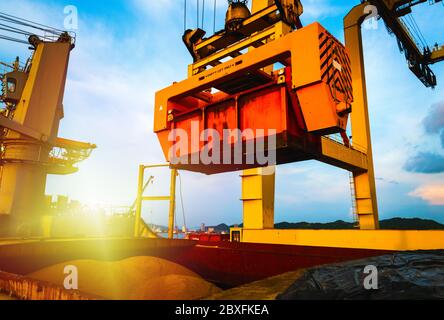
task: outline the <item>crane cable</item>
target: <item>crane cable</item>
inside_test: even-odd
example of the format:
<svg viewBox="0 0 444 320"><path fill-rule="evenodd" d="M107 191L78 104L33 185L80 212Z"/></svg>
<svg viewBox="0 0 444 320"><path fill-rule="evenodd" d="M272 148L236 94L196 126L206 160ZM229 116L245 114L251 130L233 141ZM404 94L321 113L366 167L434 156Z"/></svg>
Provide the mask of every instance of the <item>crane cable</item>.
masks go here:
<svg viewBox="0 0 444 320"><path fill-rule="evenodd" d="M32 33L26 31L21 29L10 26L9 25L0 23L0 29L3 30L13 33L16 33L26 35L32 35Z"/></svg>
<svg viewBox="0 0 444 320"><path fill-rule="evenodd" d="M409 30L413 37L413 39L417 44L418 46L422 46L424 51L428 46L427 41L424 36L414 18L411 14L410 14L405 17L401 19L405 27Z"/></svg>
<svg viewBox="0 0 444 320"><path fill-rule="evenodd" d="M183 192L182 187L182 177L180 173L178 173L179 179L179 188L181 203L183 219L183 221L185 229L187 229L186 216L184 202Z"/></svg>
<svg viewBox="0 0 444 320"><path fill-rule="evenodd" d="M205 0L202 0L202 23L201 28L204 29L204 25L205 13Z"/></svg>
<svg viewBox="0 0 444 320"><path fill-rule="evenodd" d="M217 4L217 0L214 0L214 7L213 14L214 12L213 21L213 33L216 33L216 16Z"/></svg>
<svg viewBox="0 0 444 320"><path fill-rule="evenodd" d="M16 42L18 43L29 44L29 42L13 36L9 35L9 33L28 37L36 33L34 33L26 29L33 29L38 30L44 33L44 35L37 35L40 37L47 40L51 40L49 35L56 36L60 36L64 31L28 20L0 12L0 30L1 30L7 33L0 33L0 39Z"/></svg>
<svg viewBox="0 0 444 320"><path fill-rule="evenodd" d="M427 47L427 42L419 27L414 18L410 13L407 17L410 19L411 24L417 35L418 36L421 43L424 47Z"/></svg>
<svg viewBox="0 0 444 320"><path fill-rule="evenodd" d="M410 15L410 18L417 31L419 35L422 40L420 41L422 41L424 46L427 47L428 47L428 45L427 41L418 25L416 21L412 15Z"/></svg>
<svg viewBox="0 0 444 320"><path fill-rule="evenodd" d="M26 22L22 22L18 20L12 19L6 17L6 19L0 12L0 20L23 26L26 27L32 28L38 30L55 35L61 35L62 33L63 32L56 30L58 29L50 29L39 27L41 26L31 24Z"/></svg>
<svg viewBox="0 0 444 320"><path fill-rule="evenodd" d="M199 4L200 0L196 0L197 12L196 20L197 18L197 24L196 28L199 28L199 14L200 16Z"/></svg>
<svg viewBox="0 0 444 320"><path fill-rule="evenodd" d="M184 0L184 34L187 29L187 0Z"/></svg>
<svg viewBox="0 0 444 320"><path fill-rule="evenodd" d="M21 18L1 12L0 13L0 20L7 21L24 26L40 30L45 32L52 33L58 35L62 34L65 31L56 28L45 25L25 19Z"/></svg>
<svg viewBox="0 0 444 320"><path fill-rule="evenodd" d="M196 0L197 13L197 17L196 19L197 23L196 27L199 28L199 27L204 28L205 20L205 0L202 0L202 16L200 20L200 1L201 0ZM184 33L187 29L187 18L188 4L187 0L184 0ZM217 4L217 0L214 0L213 17L213 33L217 32L216 31L216 20ZM200 21L201 21L201 26L199 26Z"/></svg>
<svg viewBox="0 0 444 320"><path fill-rule="evenodd" d="M29 44L29 42L22 40L14 38L0 34L0 39L1 39L14 42L25 44Z"/></svg>

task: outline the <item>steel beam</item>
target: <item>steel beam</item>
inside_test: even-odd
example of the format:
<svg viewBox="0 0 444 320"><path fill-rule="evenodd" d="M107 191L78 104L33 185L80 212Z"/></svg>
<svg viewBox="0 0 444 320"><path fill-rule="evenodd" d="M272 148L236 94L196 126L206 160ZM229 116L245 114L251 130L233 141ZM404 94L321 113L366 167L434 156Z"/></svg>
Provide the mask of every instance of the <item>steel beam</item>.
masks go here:
<svg viewBox="0 0 444 320"><path fill-rule="evenodd" d="M275 167L268 168L264 168L245 170L242 174L242 191L243 211L243 222L245 228L254 229L273 229L275 221L274 218L275 192Z"/></svg>
<svg viewBox="0 0 444 320"><path fill-rule="evenodd" d="M364 9L370 3L366 2L353 8L345 18L344 20L345 42L350 54L352 69L353 91L354 100L353 109L351 116L353 143L362 147L367 151L367 162L368 170L365 172L354 172L354 178L356 196L357 212L361 229L379 229L379 220L377 199L375 178L369 117L367 95L363 48L362 39L361 26L364 20L367 15Z"/></svg>
<svg viewBox="0 0 444 320"><path fill-rule="evenodd" d="M15 121L10 119L3 116L0 116L0 127L1 127L5 128L32 139L43 142L47 142L48 138L48 137L41 133L37 131L23 125Z"/></svg>
<svg viewBox="0 0 444 320"><path fill-rule="evenodd" d="M170 186L170 194L167 196L144 196L143 194L145 190L145 170L147 169L164 168L169 167L169 164L163 164L159 165L148 165L150 166L142 165L139 166L138 183L138 189L136 203L135 205L136 209L135 215L134 234L136 238L141 237L143 229L147 229L146 230L150 236L157 237L143 222L142 216L143 202L146 201L169 201L169 224L168 235L169 239L173 239L174 233L175 218L176 196L176 183L178 171L175 169L171 169Z"/></svg>
<svg viewBox="0 0 444 320"><path fill-rule="evenodd" d="M242 229L242 242L251 243L264 243L278 245L289 245L309 247L359 249L384 250L401 251L428 250L442 250L444 247L444 231L384 230L264 230Z"/></svg>
<svg viewBox="0 0 444 320"><path fill-rule="evenodd" d="M323 137L321 141L322 150L321 153L322 154L318 160L327 164L335 166L351 172L358 172L360 173L368 171L369 167L367 154L361 151L351 148L346 147L346 146L328 138Z"/></svg>

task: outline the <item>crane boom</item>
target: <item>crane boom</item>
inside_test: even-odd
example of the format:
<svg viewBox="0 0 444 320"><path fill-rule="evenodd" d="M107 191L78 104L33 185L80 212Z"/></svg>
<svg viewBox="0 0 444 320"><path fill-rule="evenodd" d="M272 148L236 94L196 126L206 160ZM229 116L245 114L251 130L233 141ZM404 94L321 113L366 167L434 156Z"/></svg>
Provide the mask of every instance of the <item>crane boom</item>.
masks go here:
<svg viewBox="0 0 444 320"><path fill-rule="evenodd" d="M0 13L2 30L28 37L26 42L19 38L0 35L1 39L27 43L33 52L31 59L22 67L18 58L12 65L1 64L11 70L1 75L2 90L0 100L5 106L0 113L0 144L1 148L0 163L0 236L40 236L42 232L42 217L50 211L45 202L46 179L48 174L65 175L77 172L76 164L88 158L96 145L58 138L60 122L64 118L63 100L70 54L75 42L70 34L19 18ZM13 26L17 24L22 28L32 28L48 33L42 37Z"/></svg>
<svg viewBox="0 0 444 320"><path fill-rule="evenodd" d="M402 22L401 17L411 13L414 6L427 2L434 4L443 0L418 0L414 1L402 0L370 0L367 2L377 7L379 16L383 19L389 29L396 36L401 52L404 53L409 65L409 69L415 74L426 87L435 87L437 84L436 76L430 67L431 64L444 60L444 48L435 47L433 51L427 46L421 50L415 42L414 38L406 25ZM364 4L366 1L362 1Z"/></svg>

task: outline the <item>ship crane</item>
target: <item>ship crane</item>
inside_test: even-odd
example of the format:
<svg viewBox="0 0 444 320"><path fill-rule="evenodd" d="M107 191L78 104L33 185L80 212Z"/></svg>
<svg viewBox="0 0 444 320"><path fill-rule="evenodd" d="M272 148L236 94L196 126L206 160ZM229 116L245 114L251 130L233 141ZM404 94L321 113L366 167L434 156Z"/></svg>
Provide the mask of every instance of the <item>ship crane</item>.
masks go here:
<svg viewBox="0 0 444 320"><path fill-rule="evenodd" d="M229 1L224 29L207 38L204 29L185 30L183 40L194 62L189 65L187 78L157 92L155 97L154 128L166 159L174 170L186 170L209 174L242 170L243 228L231 229L231 241L300 245L373 248L369 243L376 247L402 250L429 247L441 247L442 243L425 233L380 230L369 116L367 99L361 25L370 14L368 6L376 6L380 17L397 39L401 50L405 53L411 70L427 87L434 87L437 79L429 66L444 59L443 47L419 48L412 33L402 18L412 12L412 7L427 1L379 0L363 1L352 9L344 19L345 45L340 42L317 22L303 27L300 18L304 9L300 0L253 0L250 9L244 0ZM349 171L352 178L353 207L359 223L359 231L274 230L275 177L273 165L315 160ZM275 163L250 162L258 150L247 147L258 141L268 146L268 151L276 154ZM238 132L228 136L228 141L219 141L214 137L225 137L224 133L226 129ZM202 152L212 160L201 160ZM331 138L340 134L341 140ZM244 130L254 134L243 135ZM348 137L349 124L352 136ZM430 4L443 1L433 0Z"/></svg>
<svg viewBox="0 0 444 320"><path fill-rule="evenodd" d="M2 63L5 72L1 75L2 93L0 100L4 105L0 115L0 141L1 147L0 170L0 232L2 236L41 236L42 216L49 211L45 203L45 189L47 174L65 175L77 172L76 164L88 158L96 145L70 140L58 137L59 125L63 117L63 98L70 53L75 45L75 34L56 29L0 12L0 40L27 44L32 52L32 57L24 64L17 58L13 64Z"/></svg>
<svg viewBox="0 0 444 320"><path fill-rule="evenodd" d="M418 0L414 1L408 0L371 0L368 2L377 7L379 17L385 22L388 29L396 38L401 52L405 54L410 69L426 87L435 87L437 83L436 77L429 65L431 65L444 60L444 45L439 46L437 43L430 48L411 14L414 6L427 2L431 5L440 3L444 4L442 0ZM363 3L367 2L362 0Z"/></svg>

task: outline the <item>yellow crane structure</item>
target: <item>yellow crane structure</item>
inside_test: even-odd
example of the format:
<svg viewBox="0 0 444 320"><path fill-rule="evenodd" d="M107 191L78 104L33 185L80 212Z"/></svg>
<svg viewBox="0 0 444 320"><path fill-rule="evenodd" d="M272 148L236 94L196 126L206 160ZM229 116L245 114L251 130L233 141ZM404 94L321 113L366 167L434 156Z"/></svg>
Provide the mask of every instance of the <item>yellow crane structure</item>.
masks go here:
<svg viewBox="0 0 444 320"><path fill-rule="evenodd" d="M0 115L0 142L1 146L0 169L0 228L2 236L42 236L42 218L49 208L46 203L45 194L46 180L48 174L63 175L71 174L78 171L75 165L89 157L96 145L64 139L58 137L59 125L64 116L63 107L63 100L70 54L75 45L75 38L66 32L54 32L51 37L42 38L36 35L29 35L29 44L33 54L25 65L21 67L18 57L13 65L3 64L7 70L2 77L2 94L0 100L5 106Z"/></svg>
<svg viewBox="0 0 444 320"><path fill-rule="evenodd" d="M33 56L23 67L17 60L2 77L3 89L1 100L6 104L0 115L1 172L0 191L0 229L7 231L0 234L0 291L25 299L80 299L83 293L63 289L57 281L53 285L22 276L53 264L77 260L102 260L108 262L146 255L171 261L186 267L211 282L230 288L267 278L265 286L273 291L287 288L296 272L315 266L383 255L393 251L444 249L444 231L380 230L367 99L361 25L368 15L368 6L373 6L395 36L412 72L428 87L436 86L436 78L429 66L444 59L442 47L420 49L401 19L412 7L427 0L368 0L354 7L344 19L345 44L338 40L319 23L303 26L300 19L304 9L300 0L252 0L251 11L246 0L229 0L224 29L207 38L203 29L186 30L183 40L193 59L187 78L155 93L154 128L171 172L170 194L165 196L144 196L153 178L145 179L146 171L164 166L139 166L138 197L124 217L135 236L107 236L95 238L55 239L41 237L41 219L44 214L45 183L47 174L69 174L76 171L75 163L88 158L95 145L58 138L59 123L63 116L63 96L69 57L74 45L74 37L66 32L44 29L54 35L51 39L28 34ZM275 165L314 160L348 171L352 176L359 230L278 230L274 229ZM142 220L142 206L145 201L169 201L169 239L174 237L177 170L187 170L207 174L240 171L242 180L243 228L231 228L230 243L222 237L192 240L159 239ZM231 130L228 141L219 142L215 137L222 136L225 130ZM36 239L1 239L5 236L36 236ZM148 263L143 262L141 277L146 280ZM118 285L114 288L130 294L134 290ZM275 276L283 274L284 283L277 285ZM134 267L122 268L119 261L119 270L133 273ZM161 267L162 278L171 280ZM350 123L353 137L347 136ZM261 156L258 147L268 150ZM331 135L340 135L341 139L332 139ZM271 160L270 153L276 153L276 158ZM137 283L139 276L131 274ZM249 291L246 286L237 291Z"/></svg>
<svg viewBox="0 0 444 320"><path fill-rule="evenodd" d="M361 25L370 13L368 6L376 8L391 32L395 35L401 50L405 53L411 71L428 87L436 86L436 78L429 66L444 59L443 48L419 48L401 18L411 12L411 7L427 1L379 0L364 1L352 9L344 19L345 44L343 45L317 23L303 27L299 18L303 12L302 2L294 0L253 0L251 13L245 0L231 0L227 11L225 29L205 39L205 31L199 28L185 31L183 39L193 59L188 69L188 78L156 93L154 128L166 158L174 170L187 170L210 174L242 170L243 227L231 229L231 241L325 247L395 250L444 249L444 231L396 231L380 230L366 87ZM231 166L219 159L211 163L202 163L196 154L210 145L210 153L219 155L217 142L209 140L200 141L193 147L193 133L215 129L221 137L224 129L276 129L277 145L272 148L277 154L276 165L307 160L317 160L350 171L353 176L353 193L360 230L317 231L311 230L274 230L275 175L273 168L265 168L263 163L245 163L250 151L242 149L242 161ZM242 136L238 142L244 145L264 138L259 136L247 137ZM342 141L331 140L330 134L341 134ZM346 131L349 119L351 123L352 137L348 137ZM230 141L222 153L229 151L236 142ZM177 149L176 143L187 139L188 143ZM191 139L175 133L179 130L188 133Z"/></svg>

